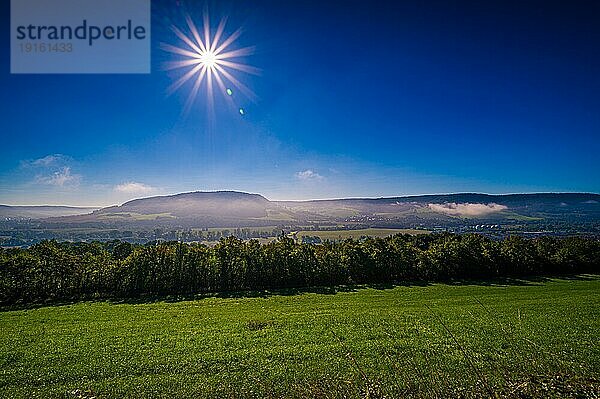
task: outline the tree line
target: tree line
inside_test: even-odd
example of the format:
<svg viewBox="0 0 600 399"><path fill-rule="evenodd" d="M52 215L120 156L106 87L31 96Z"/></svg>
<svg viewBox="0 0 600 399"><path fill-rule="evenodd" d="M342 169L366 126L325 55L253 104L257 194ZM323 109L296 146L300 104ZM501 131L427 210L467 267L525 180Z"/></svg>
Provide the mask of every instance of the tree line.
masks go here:
<svg viewBox="0 0 600 399"><path fill-rule="evenodd" d="M137 245L121 241L78 243L45 241L25 249L0 249L0 301L4 304L114 297L131 298L147 295L184 295L231 291L320 286L428 281L447 281L457 279L484 279L552 274L600 273L600 240L576 237L566 238L541 237L532 240L514 235L497 241L478 234L455 235L446 233L414 236L400 234L384 238L350 239L339 242L325 242L321 244L299 243L283 235L273 242L261 245L257 240L244 241L232 236L221 239L214 247L199 243L159 242Z"/></svg>

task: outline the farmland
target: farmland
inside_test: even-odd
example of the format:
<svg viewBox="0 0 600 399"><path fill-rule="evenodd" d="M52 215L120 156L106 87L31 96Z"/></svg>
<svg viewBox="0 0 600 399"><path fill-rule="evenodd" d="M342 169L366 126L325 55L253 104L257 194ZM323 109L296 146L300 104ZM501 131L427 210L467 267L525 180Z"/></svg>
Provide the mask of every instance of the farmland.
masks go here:
<svg viewBox="0 0 600 399"><path fill-rule="evenodd" d="M404 286L362 286L231 293L217 297L133 299L127 302L103 301L3 310L0 314L0 397L24 398L227 397L488 397L496 392L502 397L593 397L600 394L600 276L582 275L558 279L504 280L453 285L440 284Z"/></svg>

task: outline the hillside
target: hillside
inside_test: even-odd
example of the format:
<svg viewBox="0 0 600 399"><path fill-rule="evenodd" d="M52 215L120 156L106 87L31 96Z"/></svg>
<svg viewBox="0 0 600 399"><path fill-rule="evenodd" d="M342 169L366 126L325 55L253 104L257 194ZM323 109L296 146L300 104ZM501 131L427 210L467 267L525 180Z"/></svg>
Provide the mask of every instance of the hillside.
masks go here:
<svg viewBox="0 0 600 399"><path fill-rule="evenodd" d="M563 280L515 281L511 284L400 286L390 289L333 288L269 292L257 298L232 296L176 302L145 300L115 303L104 301L0 312L0 358L4 359L0 396L9 398L50 397L112 398L155 397L184 398L213 397L250 397L273 398L339 397L356 398L368 397L413 398L491 397L488 388L503 398L594 398L600 390L600 343L597 336L600 329L600 280L596 277L573 277Z"/></svg>
<svg viewBox="0 0 600 399"><path fill-rule="evenodd" d="M52 206L18 206L0 205L0 218L27 219L36 219L54 217L69 216L87 214L99 208L87 207Z"/></svg>
<svg viewBox="0 0 600 399"><path fill-rule="evenodd" d="M497 224L516 223L546 223L574 225L600 222L600 194L554 193L496 195L464 193L459 194L412 196L370 199L366 198L302 201L271 201L260 195L231 191L212 192L195 192L136 199L117 206L100 209L88 214L47 219L43 222L52 225L92 225L112 228L149 227L180 227L184 228L299 225L321 226L343 224L349 226L414 227L453 226L481 223Z"/></svg>

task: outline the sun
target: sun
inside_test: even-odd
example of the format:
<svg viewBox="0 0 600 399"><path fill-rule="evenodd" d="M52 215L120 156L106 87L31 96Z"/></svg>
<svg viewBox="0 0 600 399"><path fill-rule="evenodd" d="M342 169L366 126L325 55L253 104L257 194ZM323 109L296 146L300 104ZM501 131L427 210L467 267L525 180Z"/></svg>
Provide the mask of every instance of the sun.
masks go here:
<svg viewBox="0 0 600 399"><path fill-rule="evenodd" d="M216 63L217 62L216 55L210 51L208 51L201 55L200 62L204 67L212 68L214 73L214 71Z"/></svg>
<svg viewBox="0 0 600 399"><path fill-rule="evenodd" d="M185 19L189 33L187 34L181 29L174 25L170 28L182 42L179 46L161 43L161 48L166 51L179 56L178 60L168 62L164 65L166 70L176 70L181 69L183 74L167 88L169 96L189 81L193 82L185 104L184 110L185 114L190 111L200 90L206 90L206 103L210 111L214 105L214 95L215 87L231 104L234 87L251 100L256 100L256 95L234 75L239 72L258 75L260 70L236 60L241 57L252 55L255 50L254 46L235 49L230 49L241 34L240 28L223 40L226 22L226 18L222 18L213 36L211 32L208 15L206 13L203 18L202 35L188 14ZM236 107L232 104L234 108L240 110L240 114L244 115L243 109Z"/></svg>

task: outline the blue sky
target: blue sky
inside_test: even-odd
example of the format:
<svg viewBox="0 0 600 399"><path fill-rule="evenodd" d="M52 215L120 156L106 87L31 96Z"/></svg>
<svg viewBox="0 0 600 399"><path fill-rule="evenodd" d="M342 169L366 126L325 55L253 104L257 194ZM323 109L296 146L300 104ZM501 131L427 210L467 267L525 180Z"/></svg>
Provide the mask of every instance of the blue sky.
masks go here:
<svg viewBox="0 0 600 399"><path fill-rule="evenodd" d="M165 90L177 77L160 67L174 57L160 49L160 43L182 44L167 28L171 23L185 28L182 15L189 13L200 26L203 2L153 1L152 48L152 73L147 75L10 75L9 2L1 4L3 33L0 60L2 140L0 163L0 204L32 204L109 205L144 196L188 191L229 189L260 193L271 199L301 199L459 192L507 193L512 192L563 191L600 192L600 73L600 3L592 1L562 2L535 1L387 2L341 1L220 1L208 5L213 28L224 14L229 17L226 35L243 26L245 30L233 47L256 46L256 53L242 60L262 70L261 75L235 74L259 96L255 103L234 90L235 105L244 108L245 116L226 106L218 92L214 118L208 118L203 90L187 115L181 114L190 88L186 86L169 97Z"/></svg>

